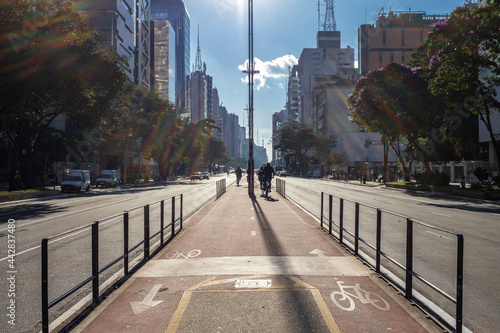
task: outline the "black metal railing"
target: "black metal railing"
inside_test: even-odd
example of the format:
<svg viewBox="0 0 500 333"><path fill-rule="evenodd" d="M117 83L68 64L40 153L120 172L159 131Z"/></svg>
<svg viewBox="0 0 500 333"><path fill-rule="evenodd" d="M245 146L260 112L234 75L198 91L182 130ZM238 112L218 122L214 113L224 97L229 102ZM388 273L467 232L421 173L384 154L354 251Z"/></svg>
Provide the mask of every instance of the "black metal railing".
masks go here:
<svg viewBox="0 0 500 333"><path fill-rule="evenodd" d="M130 273L155 254L167 244L182 230L183 224L183 194L179 195L144 206L132 209L123 213L117 214L73 230L48 238L44 238L41 243L41 273L42 305L42 332L49 333L49 309L53 307L91 282L92 293L92 298L91 305L87 308L94 308L101 300L102 294L106 293L107 290L100 295L99 288L100 284L99 279L102 274L111 267L123 260L123 276L118 282L128 277ZM49 302L49 255L48 246L50 242L72 235L73 235L89 229L91 233L91 276L86 278L71 289ZM99 257L101 253L99 251L99 227L111 222L121 217L122 215L123 235L123 254L99 269ZM130 247L129 242L130 231L129 230L129 217L132 212L138 212L143 209L143 239L138 243ZM150 216L150 210L153 205L159 205L159 230L152 235ZM131 269L129 266L130 254L143 245L142 260L137 262ZM171 205L170 222L165 225L165 202L171 200ZM159 237L155 250L152 253L151 242L155 237ZM176 205L176 198L180 199Z"/></svg>
<svg viewBox="0 0 500 333"><path fill-rule="evenodd" d="M216 182L216 199L220 198L225 192L226 194L226 179L221 179Z"/></svg>
<svg viewBox="0 0 500 333"><path fill-rule="evenodd" d="M463 307L463 275L464 253L464 239L462 234L436 227L396 213L382 210L378 208L328 195L321 192L321 217L320 221L321 227L325 231L366 263L374 268L376 272L389 280L404 293L406 298L429 310L420 299L414 296L414 277L422 283L445 298L455 304L455 328L437 315L442 324L458 333L462 333ZM415 248L414 237L414 226L420 227L456 237L456 243L456 282L455 297L442 290L414 270L414 252ZM406 227L406 236L404 240L406 251L403 264L383 251L382 247L383 213L392 215L400 221L404 219ZM373 244L360 236L360 207L374 211L376 215L373 221L367 221L367 224L372 224L376 230ZM382 257L403 271L405 279L403 283L389 277L381 271ZM354 212L350 211L354 216L354 230L346 228L344 218L347 212L344 206L349 202L353 206ZM367 254L360 250L360 242L375 252L375 260L369 258ZM333 203L334 198L339 201L336 212ZM328 200L328 208L324 207L326 196ZM350 236L354 244L345 239ZM372 232L367 234L365 238L372 237ZM326 211L329 216L324 216ZM336 216L333 218L334 211Z"/></svg>
<svg viewBox="0 0 500 333"><path fill-rule="evenodd" d="M285 199L286 197L286 185L285 180L277 178L276 179L276 188L277 192L283 196Z"/></svg>

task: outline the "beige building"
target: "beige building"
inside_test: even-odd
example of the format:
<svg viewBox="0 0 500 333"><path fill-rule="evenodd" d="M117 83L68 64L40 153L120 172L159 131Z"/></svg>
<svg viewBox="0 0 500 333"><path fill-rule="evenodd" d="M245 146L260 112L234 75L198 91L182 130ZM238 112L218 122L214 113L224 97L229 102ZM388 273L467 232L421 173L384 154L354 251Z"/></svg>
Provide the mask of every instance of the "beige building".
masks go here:
<svg viewBox="0 0 500 333"><path fill-rule="evenodd" d="M353 122L352 116L346 101L353 91L355 85L355 81L335 76L325 76L317 80L314 87L313 116L316 121L313 125L316 131L326 137L335 136L337 144L332 152L338 153L344 155L346 159L345 171L351 170L355 170L355 175L358 171L366 173L373 169L379 174L382 170L381 166L383 162L383 146L380 133L369 133L361 126ZM388 158L389 162L393 163L397 161L397 157L391 149Z"/></svg>
<svg viewBox="0 0 500 333"><path fill-rule="evenodd" d="M401 65L405 65L409 62L411 55L414 51L425 39L430 29L437 22L445 19L450 15L446 14L427 15L424 11L393 11L387 13L382 10L379 12L375 26L368 24L362 25L358 30L358 55L360 74L363 75L369 72L383 67L391 63L397 63Z"/></svg>

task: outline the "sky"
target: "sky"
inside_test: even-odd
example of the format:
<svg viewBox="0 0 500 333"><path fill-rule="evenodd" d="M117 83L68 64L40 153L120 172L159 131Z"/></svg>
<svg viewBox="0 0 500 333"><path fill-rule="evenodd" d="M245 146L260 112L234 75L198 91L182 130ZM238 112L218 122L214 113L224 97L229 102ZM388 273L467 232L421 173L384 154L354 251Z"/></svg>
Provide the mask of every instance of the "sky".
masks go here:
<svg viewBox="0 0 500 333"><path fill-rule="evenodd" d="M263 142L267 150L268 158L271 159L272 114L285 109L289 68L297 63L303 48L316 48L316 34L318 30L318 0L253 0L254 26L254 55L256 68L260 73L254 75L254 140L257 145L262 146ZM191 67L195 62L197 53L198 25L200 33L199 40L202 61L206 63L208 75L213 76L213 84L218 90L220 101L230 113L238 114L241 127L246 125L248 137L248 114L245 110L248 106L248 92L247 75L242 72L248 57L248 0L184 0L190 16L191 26ZM341 31L341 46L345 48L349 46L355 49L355 58L357 62L357 30L361 24L374 24L376 15L384 8L387 13L390 9L397 11L424 11L428 14L442 14L451 13L455 8L464 4L464 0L335 0L335 18L338 31ZM321 19L323 22L325 11L325 0L320 0Z"/></svg>

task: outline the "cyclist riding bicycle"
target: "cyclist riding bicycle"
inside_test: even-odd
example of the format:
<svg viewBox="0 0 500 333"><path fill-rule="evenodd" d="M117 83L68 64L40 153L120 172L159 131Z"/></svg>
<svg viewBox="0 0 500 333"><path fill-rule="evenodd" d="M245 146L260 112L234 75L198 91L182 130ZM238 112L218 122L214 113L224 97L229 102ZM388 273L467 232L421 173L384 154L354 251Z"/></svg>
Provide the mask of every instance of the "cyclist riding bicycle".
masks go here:
<svg viewBox="0 0 500 333"><path fill-rule="evenodd" d="M240 167L239 165L235 171L236 177L236 181L238 187L239 185L239 183L241 179L242 175L242 171Z"/></svg>
<svg viewBox="0 0 500 333"><path fill-rule="evenodd" d="M265 186L264 191L266 191L266 194L271 191L271 181L273 177L274 179L274 170L270 163L267 163L266 167L264 168L265 182Z"/></svg>

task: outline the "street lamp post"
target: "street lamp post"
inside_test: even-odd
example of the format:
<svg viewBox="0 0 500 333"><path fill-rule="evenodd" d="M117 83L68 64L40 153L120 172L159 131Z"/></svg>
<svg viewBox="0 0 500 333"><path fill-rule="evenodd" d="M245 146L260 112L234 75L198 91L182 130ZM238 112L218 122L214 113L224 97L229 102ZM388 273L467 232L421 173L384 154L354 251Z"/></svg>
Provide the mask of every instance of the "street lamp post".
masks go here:
<svg viewBox="0 0 500 333"><path fill-rule="evenodd" d="M249 149L248 172L248 178L249 182L248 187L248 191L249 195L254 195L254 170L253 147L254 143L253 136L253 113L254 109L253 104L253 96L254 74L259 72L254 70L253 53L253 0L249 0L249 49L248 66L246 71L243 71L243 73L248 73L249 83L249 109L248 107L249 115Z"/></svg>

